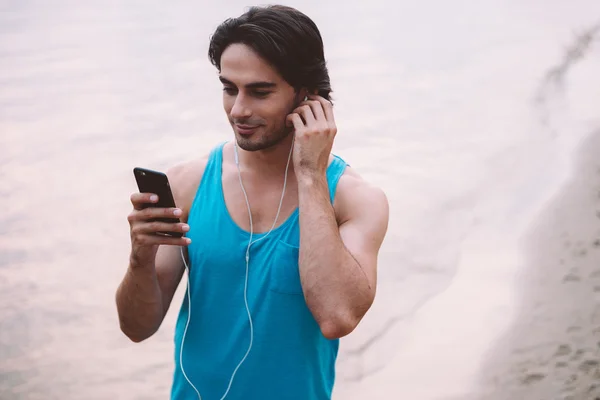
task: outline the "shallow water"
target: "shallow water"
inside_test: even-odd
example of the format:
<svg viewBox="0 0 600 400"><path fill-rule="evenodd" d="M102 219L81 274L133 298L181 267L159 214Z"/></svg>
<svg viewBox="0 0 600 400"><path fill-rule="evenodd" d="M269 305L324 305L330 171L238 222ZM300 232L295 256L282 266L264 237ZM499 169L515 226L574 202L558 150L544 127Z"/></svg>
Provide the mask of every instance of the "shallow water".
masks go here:
<svg viewBox="0 0 600 400"><path fill-rule="evenodd" d="M348 3L343 7L307 0L292 4L313 17L323 33L334 91L339 132L334 148L367 178L385 189L391 202L390 229L382 251L377 302L356 332L342 341L336 395L341 399L411 396L422 399L468 391L482 355L506 328L516 308L511 283L522 264L517 240L541 205L556 191L569 172L574 146L600 122L600 45L593 28L600 22L600 4L596 1L515 1L390 3L378 1ZM130 169L139 165L162 170L176 162L198 156L231 134L220 104L220 85L206 55L209 35L221 20L244 11L244 3L129 1L4 2L0 7L0 390L1 399L166 399L172 371L172 329L182 293L181 289L161 330L145 343L133 345L119 332L113 295L127 265L129 194L136 189ZM453 336L444 337L444 324L463 326L465 332L483 320L489 321L472 338L453 329ZM447 361L451 367L436 374L430 365ZM467 352L454 350L470 342ZM585 32L592 38L585 47Z"/></svg>

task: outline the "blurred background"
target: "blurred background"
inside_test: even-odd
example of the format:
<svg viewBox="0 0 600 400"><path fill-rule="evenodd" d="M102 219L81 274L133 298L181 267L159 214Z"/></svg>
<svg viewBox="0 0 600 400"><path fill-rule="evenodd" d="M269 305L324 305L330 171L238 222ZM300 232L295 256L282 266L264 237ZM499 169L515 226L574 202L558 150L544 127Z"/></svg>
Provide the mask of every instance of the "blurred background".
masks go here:
<svg viewBox="0 0 600 400"><path fill-rule="evenodd" d="M391 206L390 228L381 253L377 302L355 332L342 339L334 399L594 399L600 377L600 11L598 0L370 1L331 2L300 0L283 2L308 14L318 25L324 38L339 130L334 149L367 179L385 189ZM0 399L5 400L167 399L173 370L173 329L185 285L181 285L160 332L141 344L133 344L120 333L113 295L129 263L129 195L137 189L131 172L136 165L164 171L175 163L201 156L232 133L221 105L221 85L206 53L210 34L223 19L241 14L251 4L238 1L0 0Z"/></svg>

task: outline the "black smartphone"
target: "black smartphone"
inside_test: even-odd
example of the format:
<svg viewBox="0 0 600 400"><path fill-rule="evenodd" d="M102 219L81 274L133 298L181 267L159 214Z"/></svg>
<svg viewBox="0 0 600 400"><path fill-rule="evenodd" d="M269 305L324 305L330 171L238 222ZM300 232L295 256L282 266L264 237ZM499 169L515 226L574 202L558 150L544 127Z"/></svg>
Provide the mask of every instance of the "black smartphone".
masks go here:
<svg viewBox="0 0 600 400"><path fill-rule="evenodd" d="M135 167L133 171L140 193L152 193L157 195L159 199L157 203L149 203L147 207L173 208L176 206L168 179L168 177L162 172L161 172L139 167ZM169 223L176 223L181 222L179 218L173 217L171 218L159 218L151 220ZM183 232L156 232L159 234L172 237L183 237Z"/></svg>

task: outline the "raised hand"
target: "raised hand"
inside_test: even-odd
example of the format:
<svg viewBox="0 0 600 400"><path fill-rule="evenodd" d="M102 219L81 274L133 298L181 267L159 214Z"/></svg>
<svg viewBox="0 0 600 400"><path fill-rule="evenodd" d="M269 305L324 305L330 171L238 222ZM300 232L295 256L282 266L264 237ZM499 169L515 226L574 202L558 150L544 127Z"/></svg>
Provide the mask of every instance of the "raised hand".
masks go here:
<svg viewBox="0 0 600 400"><path fill-rule="evenodd" d="M301 103L287 118L287 124L293 126L295 131L295 137L293 159L295 173L298 178L318 176L323 176L326 172L329 158L337 130L333 113L333 107L331 102L318 95L309 95L308 100Z"/></svg>

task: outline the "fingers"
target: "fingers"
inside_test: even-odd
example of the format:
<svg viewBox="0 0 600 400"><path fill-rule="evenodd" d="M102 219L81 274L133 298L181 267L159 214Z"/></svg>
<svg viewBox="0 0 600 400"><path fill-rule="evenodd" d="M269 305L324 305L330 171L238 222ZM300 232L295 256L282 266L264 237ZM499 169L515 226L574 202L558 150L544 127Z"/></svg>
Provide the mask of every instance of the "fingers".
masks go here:
<svg viewBox="0 0 600 400"><path fill-rule="evenodd" d="M308 98L319 103L321 105L321 109L323 110L325 118L329 123L333 123L335 122L333 110L333 106L331 102L320 96L316 95L309 95Z"/></svg>
<svg viewBox="0 0 600 400"><path fill-rule="evenodd" d="M291 113L293 114L288 115L287 120L291 122L296 132L300 131L304 128L304 124L300 116L296 113Z"/></svg>
<svg viewBox="0 0 600 400"><path fill-rule="evenodd" d="M305 124L308 126L314 125L316 117L313 113L313 111L308 103L305 102L305 103L294 110L294 113L299 114L302 118Z"/></svg>
<svg viewBox="0 0 600 400"><path fill-rule="evenodd" d="M186 246L191 243L191 239L183 237L190 229L189 225L181 222L169 222L162 220L157 220L141 217L139 216L147 210L132 212L129 219L131 227L130 228L131 239L134 246L143 246L163 244L164 245L173 245ZM168 233L181 234L182 237L173 237L163 234ZM151 211L161 211L160 210L148 210Z"/></svg>
<svg viewBox="0 0 600 400"><path fill-rule="evenodd" d="M313 100L314 101L308 101L306 102L312 112L313 116L314 114L314 119L319 122L325 122L327 121L326 116L324 112L323 107L321 103Z"/></svg>
<svg viewBox="0 0 600 400"><path fill-rule="evenodd" d="M131 195L130 200L135 210L141 210L145 208L150 204L158 202L158 196L152 193L135 193Z"/></svg>
<svg viewBox="0 0 600 400"><path fill-rule="evenodd" d="M311 101L307 101L300 103L300 106L296 108L293 112L301 115L307 126L308 125L312 125L316 122L322 122L326 121L326 116L324 112L323 108L320 102L313 100Z"/></svg>
<svg viewBox="0 0 600 400"><path fill-rule="evenodd" d="M131 195L131 200L134 210L129 214L128 219L130 226L130 231L132 242L134 246L171 245L186 246L192 241L188 238L183 237L189 230L189 226L185 223L180 222L179 219L183 214L180 208L148 207L152 204L158 202L158 197L151 193L135 193ZM182 238L176 237L172 237L162 234L162 232L169 232L181 234Z"/></svg>
<svg viewBox="0 0 600 400"><path fill-rule="evenodd" d="M154 235L158 232L167 232L182 233L184 234L189 231L189 226L184 223L171 223L160 221L154 221L145 223L135 224L131 229L132 234L139 235L150 234Z"/></svg>
<svg viewBox="0 0 600 400"><path fill-rule="evenodd" d="M313 128L319 131L335 132L336 128L333 112L333 107L331 102L318 95L309 95L310 100L301 103L290 115L288 120L294 127L296 131L304 127L309 128ZM292 117L293 114L299 115L301 124L298 124L296 118Z"/></svg>
<svg viewBox="0 0 600 400"><path fill-rule="evenodd" d="M141 246L165 245L182 246L187 246L191 243L191 239L184 237L179 238L160 235L154 234L141 234L132 237L132 240L134 248Z"/></svg>
<svg viewBox="0 0 600 400"><path fill-rule="evenodd" d="M171 208L149 207L140 209L136 209L129 214L128 219L131 222L140 221L159 218L179 218L182 214L182 210L178 208Z"/></svg>

